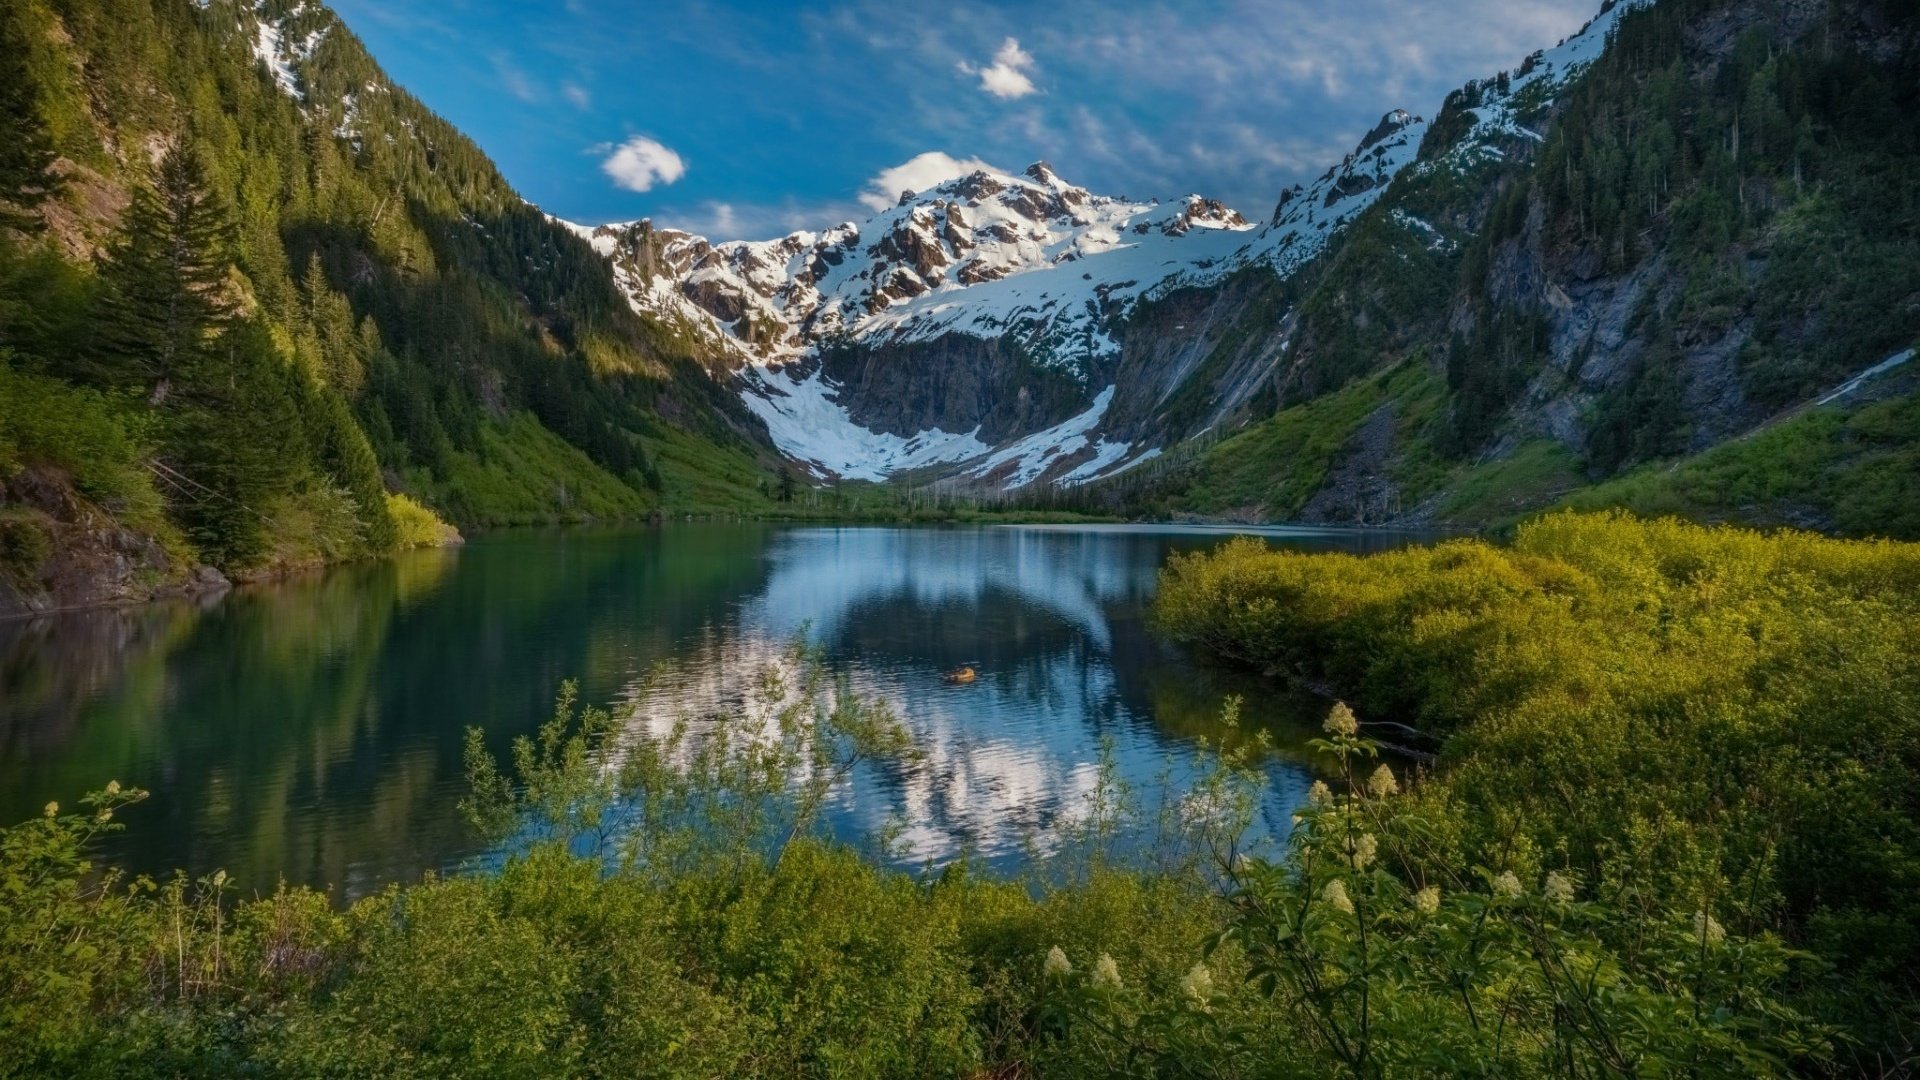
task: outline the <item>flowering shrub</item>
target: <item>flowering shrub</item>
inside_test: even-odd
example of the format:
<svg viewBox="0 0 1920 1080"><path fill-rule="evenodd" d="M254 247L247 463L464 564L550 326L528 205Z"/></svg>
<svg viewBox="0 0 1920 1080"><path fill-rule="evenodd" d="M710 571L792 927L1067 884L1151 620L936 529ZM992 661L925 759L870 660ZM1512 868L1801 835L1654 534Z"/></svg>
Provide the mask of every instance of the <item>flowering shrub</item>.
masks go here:
<svg viewBox="0 0 1920 1080"><path fill-rule="evenodd" d="M1409 862L1408 881L1435 880L1438 867L1481 864L1514 874L1493 881L1503 894L1600 897L1622 910L1710 910L1727 930L1752 940L1773 933L1829 962L1823 973L1806 973L1800 1001L1852 1035L1840 1050L1862 1062L1910 1054L1920 1003L1920 759L1908 751L1920 738L1920 544L1834 540L1793 531L1769 534L1612 514L1554 514L1522 525L1507 548L1471 539L1371 556L1294 553L1245 539L1169 562L1157 603L1157 620L1174 638L1351 701L1371 735L1435 756L1431 779L1411 795L1427 833L1420 847L1396 849L1388 831L1373 829L1387 850Z"/></svg>
<svg viewBox="0 0 1920 1080"><path fill-rule="evenodd" d="M1360 735L1351 710L1335 705L1321 747L1337 759L1344 784L1303 811L1280 859L1236 859L1225 865L1222 926L1207 940L1207 962L1232 971L1242 985L1223 993L1205 963L1160 1001L1124 999L1117 976L1075 984L1065 955L1054 964L1056 1007L1073 1018L1075 1036L1112 1044L1106 1059L1114 1074L1248 1076L1307 1071L1357 1076L1454 1075L1635 1075L1664 1073L1681 1063L1696 1076L1772 1075L1827 1056L1831 1037L1821 1026L1778 1001L1782 980L1805 958L1769 935L1732 941L1709 915L1623 908L1600 896L1580 897L1572 873L1554 870L1530 887L1514 869L1439 865L1423 849L1431 830L1418 804L1391 791L1379 766L1367 775L1357 765L1379 749Z"/></svg>

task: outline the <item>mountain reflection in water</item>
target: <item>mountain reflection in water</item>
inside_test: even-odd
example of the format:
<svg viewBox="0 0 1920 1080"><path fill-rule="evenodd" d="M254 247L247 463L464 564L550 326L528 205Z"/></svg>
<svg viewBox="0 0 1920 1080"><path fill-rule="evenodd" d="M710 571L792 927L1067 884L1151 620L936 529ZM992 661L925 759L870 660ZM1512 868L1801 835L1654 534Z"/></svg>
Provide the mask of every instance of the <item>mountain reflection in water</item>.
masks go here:
<svg viewBox="0 0 1920 1080"><path fill-rule="evenodd" d="M909 766L863 766L836 793L829 822L845 836L903 823L902 859L944 861L966 850L1011 866L1082 808L1105 739L1121 775L1149 795L1158 776L1190 777L1197 736L1216 734L1223 699L1245 694L1244 723L1272 727L1283 750L1268 762L1262 818L1284 823L1308 778L1286 751L1312 731L1299 702L1195 662L1153 637L1144 619L1166 554L1214 546L1224 532L1133 527L905 528L684 524L656 528L529 531L484 535L460 551L426 552L215 599L0 623L0 820L17 821L114 779L154 792L107 844L107 857L136 872L229 870L247 889L268 889L280 878L358 895L475 853L455 806L463 791L462 732L477 725L497 750L544 718L561 681L576 677L587 702L632 701L635 733L742 703L752 682L802 631L859 690L884 696L918 736L926 756ZM1280 529L1271 542L1357 551L1405 542L1382 534ZM976 681L954 686L942 676L962 664L976 668Z"/></svg>

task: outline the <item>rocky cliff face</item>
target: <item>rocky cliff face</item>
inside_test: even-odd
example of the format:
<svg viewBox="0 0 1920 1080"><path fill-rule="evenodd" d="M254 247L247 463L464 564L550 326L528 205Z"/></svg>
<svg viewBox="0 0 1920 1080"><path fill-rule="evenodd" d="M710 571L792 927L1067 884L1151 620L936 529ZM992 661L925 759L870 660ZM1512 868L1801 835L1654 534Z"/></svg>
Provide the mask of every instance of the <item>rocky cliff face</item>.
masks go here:
<svg viewBox="0 0 1920 1080"><path fill-rule="evenodd" d="M1238 277L1142 305L1126 331L1125 351L1140 363L1123 375L1115 413L1167 433L1166 416L1210 426L1219 441L1190 445L1146 480L1125 479L1098 493L1112 507L1273 519L1376 523L1476 522L1523 512L1651 461L1738 450L1743 438L1827 400L1862 371L1891 369L1920 332L1920 246L1904 186L1887 184L1920 163L1920 139L1909 119L1920 102L1920 20L1870 0L1669 0L1608 5L1580 35L1450 95L1425 132L1418 157L1313 260L1280 279ZM1818 518L1782 510L1781 497L1816 502L1764 460L1713 513L1817 524ZM1842 445L1807 444L1835 469L1902 467L1863 457L1873 439L1833 421ZM1839 508L1825 521L1883 522L1888 514ZM1875 490L1907 490L1911 480L1880 477ZM1172 392L1151 373L1181 372Z"/></svg>
<svg viewBox="0 0 1920 1080"><path fill-rule="evenodd" d="M1697 453L1756 427L1775 410L1751 395L1741 359L1759 327L1750 302L1720 318L1691 317L1684 293L1699 288L1700 267L1683 264L1670 250L1676 239L1662 221L1645 238L1645 247L1628 259L1547 212L1547 199L1531 197L1519 232L1495 245L1482 287L1489 307L1498 310L1537 313L1544 327L1539 371L1526 383L1508 422L1486 454L1498 458L1532 438L1552 438L1583 459L1593 456L1597 432L1593 414L1609 392L1624 388L1652 364L1668 377L1687 428L1670 451ZM1809 0L1740 0L1704 13L1681 29L1686 69L1701 84L1712 81L1748 31L1764 33L1768 50L1797 48L1817 32L1828 34L1824 49L1843 38L1845 46L1886 53L1897 43L1880 22ZM1770 264L1766 243L1753 243L1728 252L1732 291L1750 296L1760 289ZM1457 297L1449 312L1449 326L1464 327L1474 319L1467 297ZM1747 183L1748 195L1763 205L1774 200L1765 183ZM1679 313L1679 325L1662 325L1658 313Z"/></svg>
<svg viewBox="0 0 1920 1080"><path fill-rule="evenodd" d="M0 485L0 619L66 609L142 602L161 596L222 590L228 586L226 579L210 567L184 565L151 535L125 527L109 513L80 496L62 473L48 468L26 468Z"/></svg>

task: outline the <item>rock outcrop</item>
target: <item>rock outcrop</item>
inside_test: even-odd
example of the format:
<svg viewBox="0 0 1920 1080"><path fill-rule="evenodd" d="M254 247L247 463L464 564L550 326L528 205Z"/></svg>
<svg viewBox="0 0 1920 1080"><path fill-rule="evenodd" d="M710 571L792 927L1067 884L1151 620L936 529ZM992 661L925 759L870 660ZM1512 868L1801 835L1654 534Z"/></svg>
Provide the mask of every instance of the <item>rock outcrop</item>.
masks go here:
<svg viewBox="0 0 1920 1080"><path fill-rule="evenodd" d="M64 609L144 602L162 596L225 589L229 583L213 568L182 564L150 534L125 527L104 509L78 494L64 474L50 468L30 467L0 485L0 619Z"/></svg>

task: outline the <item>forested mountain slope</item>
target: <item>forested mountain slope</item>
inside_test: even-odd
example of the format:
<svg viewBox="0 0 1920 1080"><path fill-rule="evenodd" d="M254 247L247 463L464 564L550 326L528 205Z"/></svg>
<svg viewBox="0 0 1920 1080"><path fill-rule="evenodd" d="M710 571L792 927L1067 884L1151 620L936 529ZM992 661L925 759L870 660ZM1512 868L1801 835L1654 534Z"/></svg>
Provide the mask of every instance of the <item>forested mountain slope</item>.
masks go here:
<svg viewBox="0 0 1920 1080"><path fill-rule="evenodd" d="M759 477L753 419L700 368L697 348L626 305L603 259L519 198L473 143L386 79L353 35L323 6L279 0L8 0L0 17L1 199L9 224L0 245L0 465L4 575L16 603L39 605L138 595L181 581L197 562L242 574L387 550L399 542L387 492L407 492L459 524L624 516L752 494Z"/></svg>
<svg viewBox="0 0 1920 1080"><path fill-rule="evenodd" d="M1225 344L1278 357L1259 407L1211 443L1192 445L1081 500L1147 512L1366 522L1499 520L1613 477L1636 477L1577 497L1585 501L1868 533L1920 535L1913 366L1896 364L1809 413L1798 411L1900 353L1920 336L1920 49L1914 5L1870 0L1662 0L1623 13L1605 51L1562 93L1539 95L1526 66L1455 92L1430 126L1417 163L1315 263L1291 280L1255 286ZM1670 463L1709 450L1712 460L1677 470Z"/></svg>

